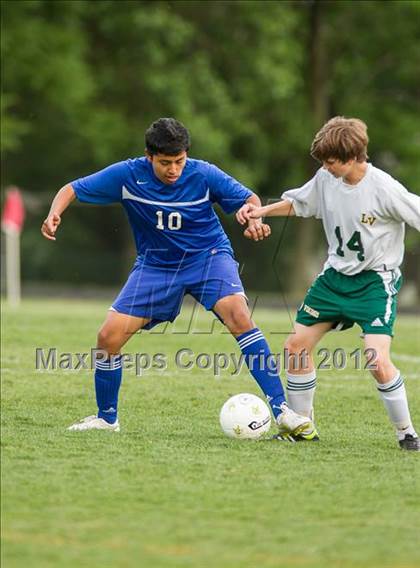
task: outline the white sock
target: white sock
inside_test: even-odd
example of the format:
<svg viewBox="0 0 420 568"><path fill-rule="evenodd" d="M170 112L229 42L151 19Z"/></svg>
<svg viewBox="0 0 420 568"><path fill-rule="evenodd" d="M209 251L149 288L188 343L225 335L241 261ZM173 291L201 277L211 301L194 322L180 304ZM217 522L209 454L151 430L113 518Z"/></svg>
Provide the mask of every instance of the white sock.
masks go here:
<svg viewBox="0 0 420 568"><path fill-rule="evenodd" d="M308 373L298 375L287 372L287 388L288 404L295 412L304 416L312 417L313 413L313 402L316 385L316 372L314 370Z"/></svg>
<svg viewBox="0 0 420 568"><path fill-rule="evenodd" d="M417 437L417 435L412 424L408 405L405 387L403 379L398 371L396 377L387 383L383 384L377 383L377 389L383 401L388 414L391 421L394 425L397 431L397 435L399 440L403 439L407 433Z"/></svg>

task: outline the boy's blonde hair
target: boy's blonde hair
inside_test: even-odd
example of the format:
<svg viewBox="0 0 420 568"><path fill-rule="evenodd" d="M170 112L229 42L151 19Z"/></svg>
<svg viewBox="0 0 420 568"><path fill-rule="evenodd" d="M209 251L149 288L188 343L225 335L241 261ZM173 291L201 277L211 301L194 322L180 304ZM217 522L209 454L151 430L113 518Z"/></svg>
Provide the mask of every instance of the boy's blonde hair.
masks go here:
<svg viewBox="0 0 420 568"><path fill-rule="evenodd" d="M369 140L367 132L367 126L362 120L355 118L346 118L341 116L337 116L329 120L316 135L313 141L310 152L313 157L321 162L333 158L345 163L351 159L355 159L359 162L363 162L367 160L367 147Z"/></svg>

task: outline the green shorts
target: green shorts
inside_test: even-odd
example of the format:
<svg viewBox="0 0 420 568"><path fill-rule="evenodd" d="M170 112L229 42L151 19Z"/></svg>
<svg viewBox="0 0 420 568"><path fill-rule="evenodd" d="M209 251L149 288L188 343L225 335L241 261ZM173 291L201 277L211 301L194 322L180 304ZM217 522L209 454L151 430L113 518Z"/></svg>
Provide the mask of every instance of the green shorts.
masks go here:
<svg viewBox="0 0 420 568"><path fill-rule="evenodd" d="M397 298L402 282L401 272L397 269L383 272L365 271L353 276L348 276L338 272L332 268L329 268L314 281L297 313L296 321L301 324L309 326L322 322L334 322L333 329L340 330L348 329L356 323L362 328L364 334L382 334L393 336L392 330L396 315Z"/></svg>

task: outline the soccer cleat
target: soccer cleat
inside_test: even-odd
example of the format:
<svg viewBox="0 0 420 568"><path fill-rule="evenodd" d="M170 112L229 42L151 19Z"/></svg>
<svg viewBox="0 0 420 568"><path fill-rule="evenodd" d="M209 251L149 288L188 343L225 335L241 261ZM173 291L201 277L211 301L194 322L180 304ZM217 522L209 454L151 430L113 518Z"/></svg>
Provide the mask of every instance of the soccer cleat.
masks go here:
<svg viewBox="0 0 420 568"><path fill-rule="evenodd" d="M280 441L287 441L295 443L296 442L308 441L315 442L320 440L319 435L315 427L311 427L302 431L298 434L277 434L272 437L273 440L276 439Z"/></svg>
<svg viewBox="0 0 420 568"><path fill-rule="evenodd" d="M278 416L276 421L279 429L279 434L282 438L285 435L292 435L294 437L306 431L311 431L315 430L312 420L308 417L297 414L284 403L281 406L282 413Z"/></svg>
<svg viewBox="0 0 420 568"><path fill-rule="evenodd" d="M288 434L283 434L277 433L270 438L270 440L275 440L283 442L283 441L292 443L296 443L296 440L292 435Z"/></svg>
<svg viewBox="0 0 420 568"><path fill-rule="evenodd" d="M399 440L399 445L401 449L411 451L420 451L420 438L416 437L411 434L406 434L404 438L401 440Z"/></svg>
<svg viewBox="0 0 420 568"><path fill-rule="evenodd" d="M298 434L293 436L295 441L297 442L304 441L319 441L319 434L314 424L314 410L313 407L310 414L310 418L312 422L312 427L310 428L305 429L305 430Z"/></svg>
<svg viewBox="0 0 420 568"><path fill-rule="evenodd" d="M119 432L120 428L118 420L115 423L111 424L107 422L103 419L99 418L95 415L87 417L76 423L67 428L67 430L72 431L100 430L106 430L115 432Z"/></svg>
<svg viewBox="0 0 420 568"><path fill-rule="evenodd" d="M305 441L319 441L319 434L314 425L311 427L306 429L302 431L298 434L291 434L291 435L294 439L296 442Z"/></svg>

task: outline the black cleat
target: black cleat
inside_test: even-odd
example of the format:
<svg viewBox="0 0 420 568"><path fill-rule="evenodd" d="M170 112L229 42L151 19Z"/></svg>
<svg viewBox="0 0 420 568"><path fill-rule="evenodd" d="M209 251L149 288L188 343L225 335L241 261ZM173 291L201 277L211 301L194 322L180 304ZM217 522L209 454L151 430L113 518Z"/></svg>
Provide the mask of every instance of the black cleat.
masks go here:
<svg viewBox="0 0 420 568"><path fill-rule="evenodd" d="M420 439L417 437L415 437L411 434L406 434L404 438L405 439L399 440L399 442L400 448L404 450L413 451L420 451Z"/></svg>

